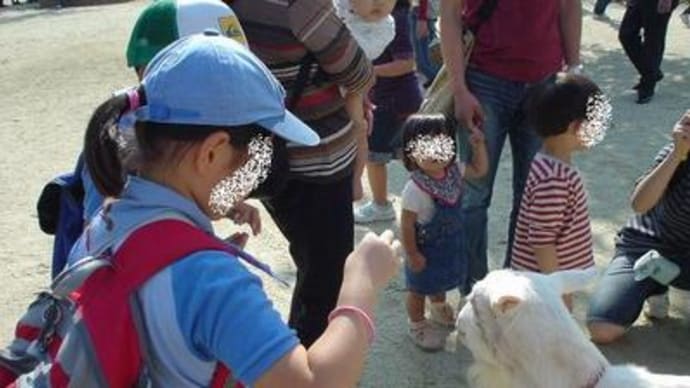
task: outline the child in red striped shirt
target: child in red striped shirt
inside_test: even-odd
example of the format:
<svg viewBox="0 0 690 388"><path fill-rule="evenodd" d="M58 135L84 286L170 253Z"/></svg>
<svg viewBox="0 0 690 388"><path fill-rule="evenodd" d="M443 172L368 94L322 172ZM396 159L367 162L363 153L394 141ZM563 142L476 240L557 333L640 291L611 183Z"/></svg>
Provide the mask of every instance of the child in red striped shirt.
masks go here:
<svg viewBox="0 0 690 388"><path fill-rule="evenodd" d="M512 269L549 273L559 270L588 268L594 265L590 222L587 195L579 171L572 165L571 158L574 153L591 147L603 138L610 117L611 107L597 85L583 75L560 75L555 83L545 85L532 94L528 108L528 118L543 141L543 148L533 159L521 201L515 232L515 239L512 247L510 265ZM568 296L563 298L570 309L572 299Z"/></svg>

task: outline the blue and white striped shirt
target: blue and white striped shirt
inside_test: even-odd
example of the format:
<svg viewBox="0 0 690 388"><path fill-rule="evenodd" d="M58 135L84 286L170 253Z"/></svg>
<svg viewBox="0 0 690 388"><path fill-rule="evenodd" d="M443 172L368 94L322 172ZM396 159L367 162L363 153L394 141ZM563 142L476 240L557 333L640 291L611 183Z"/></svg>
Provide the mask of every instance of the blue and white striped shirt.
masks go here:
<svg viewBox="0 0 690 388"><path fill-rule="evenodd" d="M690 260L690 162L686 161L679 165L660 200L654 207L644 214L638 214L630 218L618 235L616 243L618 249L640 252L656 249L665 256L681 258ZM673 150L673 145L669 144L659 152L650 171L664 161Z"/></svg>

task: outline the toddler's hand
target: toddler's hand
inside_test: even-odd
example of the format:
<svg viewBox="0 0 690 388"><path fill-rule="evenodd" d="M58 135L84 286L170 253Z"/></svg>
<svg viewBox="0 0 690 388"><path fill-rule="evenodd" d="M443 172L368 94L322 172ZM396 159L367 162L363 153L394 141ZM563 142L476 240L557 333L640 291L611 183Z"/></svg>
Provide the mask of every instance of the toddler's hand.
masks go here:
<svg viewBox="0 0 690 388"><path fill-rule="evenodd" d="M401 261L400 257L401 245L399 241L394 239L393 231L388 230L378 236L373 233L368 233L361 242L357 245L352 253L348 258L345 265L345 273L349 276L362 276L370 279L375 289L382 289L397 272Z"/></svg>
<svg viewBox="0 0 690 388"><path fill-rule="evenodd" d="M425 269L427 261L425 257L421 254L420 253L416 253L408 256L408 260L407 264L410 269L414 272L420 272Z"/></svg>

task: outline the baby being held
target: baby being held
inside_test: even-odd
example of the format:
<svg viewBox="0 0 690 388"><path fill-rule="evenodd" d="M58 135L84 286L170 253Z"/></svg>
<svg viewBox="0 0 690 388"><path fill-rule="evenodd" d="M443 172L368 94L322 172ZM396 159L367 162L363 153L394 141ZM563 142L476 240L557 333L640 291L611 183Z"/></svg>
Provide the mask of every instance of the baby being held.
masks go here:
<svg viewBox="0 0 690 388"><path fill-rule="evenodd" d="M380 56L387 45L394 39L395 33L395 23L391 13L397 0L333 0L336 11L338 15L345 23L360 46L364 51L367 57L372 60Z"/></svg>

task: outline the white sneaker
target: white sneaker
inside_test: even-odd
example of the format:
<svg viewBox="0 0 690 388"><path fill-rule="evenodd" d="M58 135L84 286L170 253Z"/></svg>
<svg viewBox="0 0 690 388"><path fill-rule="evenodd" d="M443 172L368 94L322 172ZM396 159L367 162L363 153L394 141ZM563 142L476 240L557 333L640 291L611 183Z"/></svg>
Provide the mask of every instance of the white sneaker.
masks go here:
<svg viewBox="0 0 690 388"><path fill-rule="evenodd" d="M389 201L383 206L377 204L373 201L369 201L364 205L359 207L354 210L354 221L357 223L369 223L379 221L387 221L394 220L396 217L395 211L392 205Z"/></svg>
<svg viewBox="0 0 690 388"><path fill-rule="evenodd" d="M678 313L682 319L690 321L690 290L683 290L671 287L669 292L670 298L670 303Z"/></svg>
<svg viewBox="0 0 690 388"><path fill-rule="evenodd" d="M645 302L643 310L644 314L649 318L654 319L663 319L668 317L669 307L669 302L667 294L661 294L648 297Z"/></svg>
<svg viewBox="0 0 690 388"><path fill-rule="evenodd" d="M455 328L455 314L452 308L448 303L444 302L432 302L430 305L430 320L435 323L443 327L450 328Z"/></svg>
<svg viewBox="0 0 690 388"><path fill-rule="evenodd" d="M437 351L443 349L445 345L446 336L433 328L426 319L419 322L410 322L409 325L408 334L414 344L426 351Z"/></svg>

